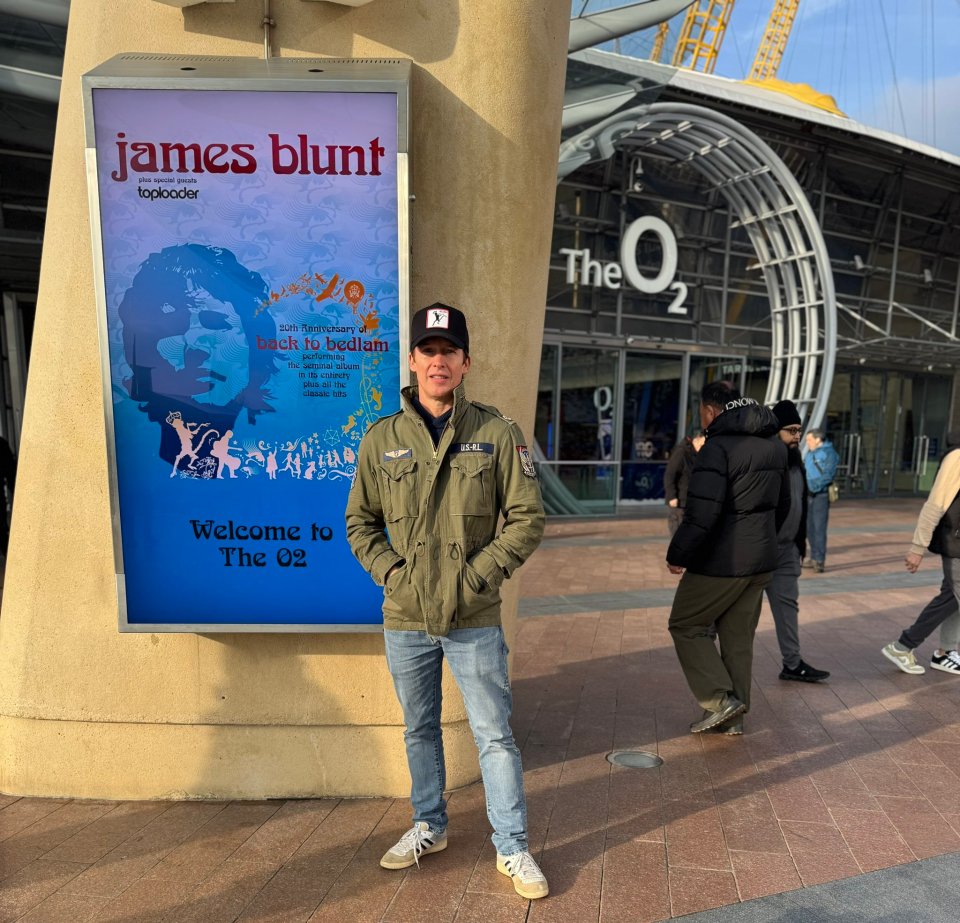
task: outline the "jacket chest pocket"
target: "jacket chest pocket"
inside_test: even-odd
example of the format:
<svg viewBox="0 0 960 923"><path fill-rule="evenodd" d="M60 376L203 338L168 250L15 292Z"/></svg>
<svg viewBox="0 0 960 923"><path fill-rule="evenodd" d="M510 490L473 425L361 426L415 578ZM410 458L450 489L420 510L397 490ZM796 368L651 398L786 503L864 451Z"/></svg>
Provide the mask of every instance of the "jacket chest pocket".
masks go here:
<svg viewBox="0 0 960 923"><path fill-rule="evenodd" d="M491 455L463 453L450 458L449 465L451 470L449 491L451 499L450 512L454 515L471 515L484 516L492 514L494 505L493 474L492 468L493 460Z"/></svg>
<svg viewBox="0 0 960 923"><path fill-rule="evenodd" d="M379 465L381 487L384 497L384 514L386 522L394 522L407 518L416 517L418 513L418 486L416 474L416 459L408 458Z"/></svg>

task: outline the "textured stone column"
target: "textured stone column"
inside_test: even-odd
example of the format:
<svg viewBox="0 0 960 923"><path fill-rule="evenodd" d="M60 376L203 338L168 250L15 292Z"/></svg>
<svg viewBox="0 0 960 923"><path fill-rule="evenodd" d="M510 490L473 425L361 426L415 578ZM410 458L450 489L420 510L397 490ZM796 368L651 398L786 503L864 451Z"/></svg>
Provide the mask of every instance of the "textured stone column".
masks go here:
<svg viewBox="0 0 960 923"><path fill-rule="evenodd" d="M15 510L0 630L0 791L26 795L128 798L407 794L400 716L383 656L381 635L159 635L118 633L100 366L84 159L80 75L118 52L262 56L260 0L176 8L143 0L72 0ZM539 363L569 11L567 4L537 0L377 0L359 8L297 0L273 0L274 53L282 56L403 57L413 60L412 305L441 300L462 306L472 320L471 396L502 407L531 431ZM445 726L450 786L462 785L478 777L472 737L451 683ZM516 612L515 587L504 605L508 631Z"/></svg>

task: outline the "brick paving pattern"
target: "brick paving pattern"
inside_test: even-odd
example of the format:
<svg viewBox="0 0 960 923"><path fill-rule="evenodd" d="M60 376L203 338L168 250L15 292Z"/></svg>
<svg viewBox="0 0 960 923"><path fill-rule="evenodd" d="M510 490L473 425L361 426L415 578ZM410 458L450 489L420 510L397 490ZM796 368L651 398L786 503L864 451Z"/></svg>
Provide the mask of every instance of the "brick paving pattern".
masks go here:
<svg viewBox="0 0 960 923"><path fill-rule="evenodd" d="M880 656L879 648L907 625L939 584L938 559L929 556L918 575L908 576L901 561L920 505L918 501L843 502L832 511L826 573L801 579L801 637L804 659L833 673L828 684L783 683L773 626L765 604L756 643L753 707L742 738L689 734L688 722L700 716L676 662L666 623L675 578L665 571L666 522L656 518L551 523L543 546L525 568L519 630L514 645L515 733L523 750L533 848L550 879L551 897L527 904L495 869L480 785L454 792L450 799L450 848L406 872L381 871L376 860L410 824L408 803L389 799L244 802L127 803L0 797L0 923L7 921L177 921L454 921L465 923L657 921L948 853L960 853L960 679L933 671L908 677ZM656 751L665 761L658 770L611 767L604 756L621 747ZM921 648L919 662L927 663L936 638Z"/></svg>

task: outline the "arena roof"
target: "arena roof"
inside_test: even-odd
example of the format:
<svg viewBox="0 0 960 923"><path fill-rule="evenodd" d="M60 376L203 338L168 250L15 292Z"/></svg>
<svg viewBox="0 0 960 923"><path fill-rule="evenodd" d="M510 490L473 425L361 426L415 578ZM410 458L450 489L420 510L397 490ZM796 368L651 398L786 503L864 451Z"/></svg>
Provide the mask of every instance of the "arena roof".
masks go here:
<svg viewBox="0 0 960 923"><path fill-rule="evenodd" d="M784 94L741 81L714 75L709 75L604 51L589 49L569 55L570 59L639 78L646 85L651 84L695 94L702 97L748 107L774 115L804 120L814 125L861 137L865 137L890 147L891 153L912 152L955 167L960 167L960 157L925 144L856 121L845 116L837 116L803 103Z"/></svg>
<svg viewBox="0 0 960 923"><path fill-rule="evenodd" d="M566 99L577 104L565 110L560 176L576 167L577 152L592 126L606 126L616 147L630 147L629 129L612 127L622 115L648 107L693 105L734 119L769 143L798 179L812 204L827 244L835 288L837 360L927 368L955 368L960 359L960 156L803 104L792 97L725 78L686 71L609 52L586 50L569 55Z"/></svg>

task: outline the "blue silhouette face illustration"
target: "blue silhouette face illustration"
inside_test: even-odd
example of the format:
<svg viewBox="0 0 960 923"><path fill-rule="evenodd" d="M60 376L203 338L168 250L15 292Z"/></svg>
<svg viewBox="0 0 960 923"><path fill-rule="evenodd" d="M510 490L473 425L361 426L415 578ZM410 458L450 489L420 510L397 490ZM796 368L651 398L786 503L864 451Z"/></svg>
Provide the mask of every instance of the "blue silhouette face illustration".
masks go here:
<svg viewBox="0 0 960 923"><path fill-rule="evenodd" d="M160 338L156 345L156 353L170 368L159 362L153 369L152 379L156 391L183 399L191 399L197 403L224 406L235 400L249 385L249 346L241 319L232 303L219 300L191 278L186 277L183 301L178 305L165 302L161 307L161 313L169 314L185 313L187 327L183 332Z"/></svg>
<svg viewBox="0 0 960 923"><path fill-rule="evenodd" d="M257 414L271 411L267 382L277 369L274 354L250 348L257 338L269 339L276 336L276 326L266 306L269 293L261 276L244 268L229 250L196 244L169 247L145 259L120 304L119 314L123 327L124 356L132 373L126 382L130 394L153 419L162 420L170 410L186 405L212 413L219 408L234 416L244 408L251 423Z"/></svg>

